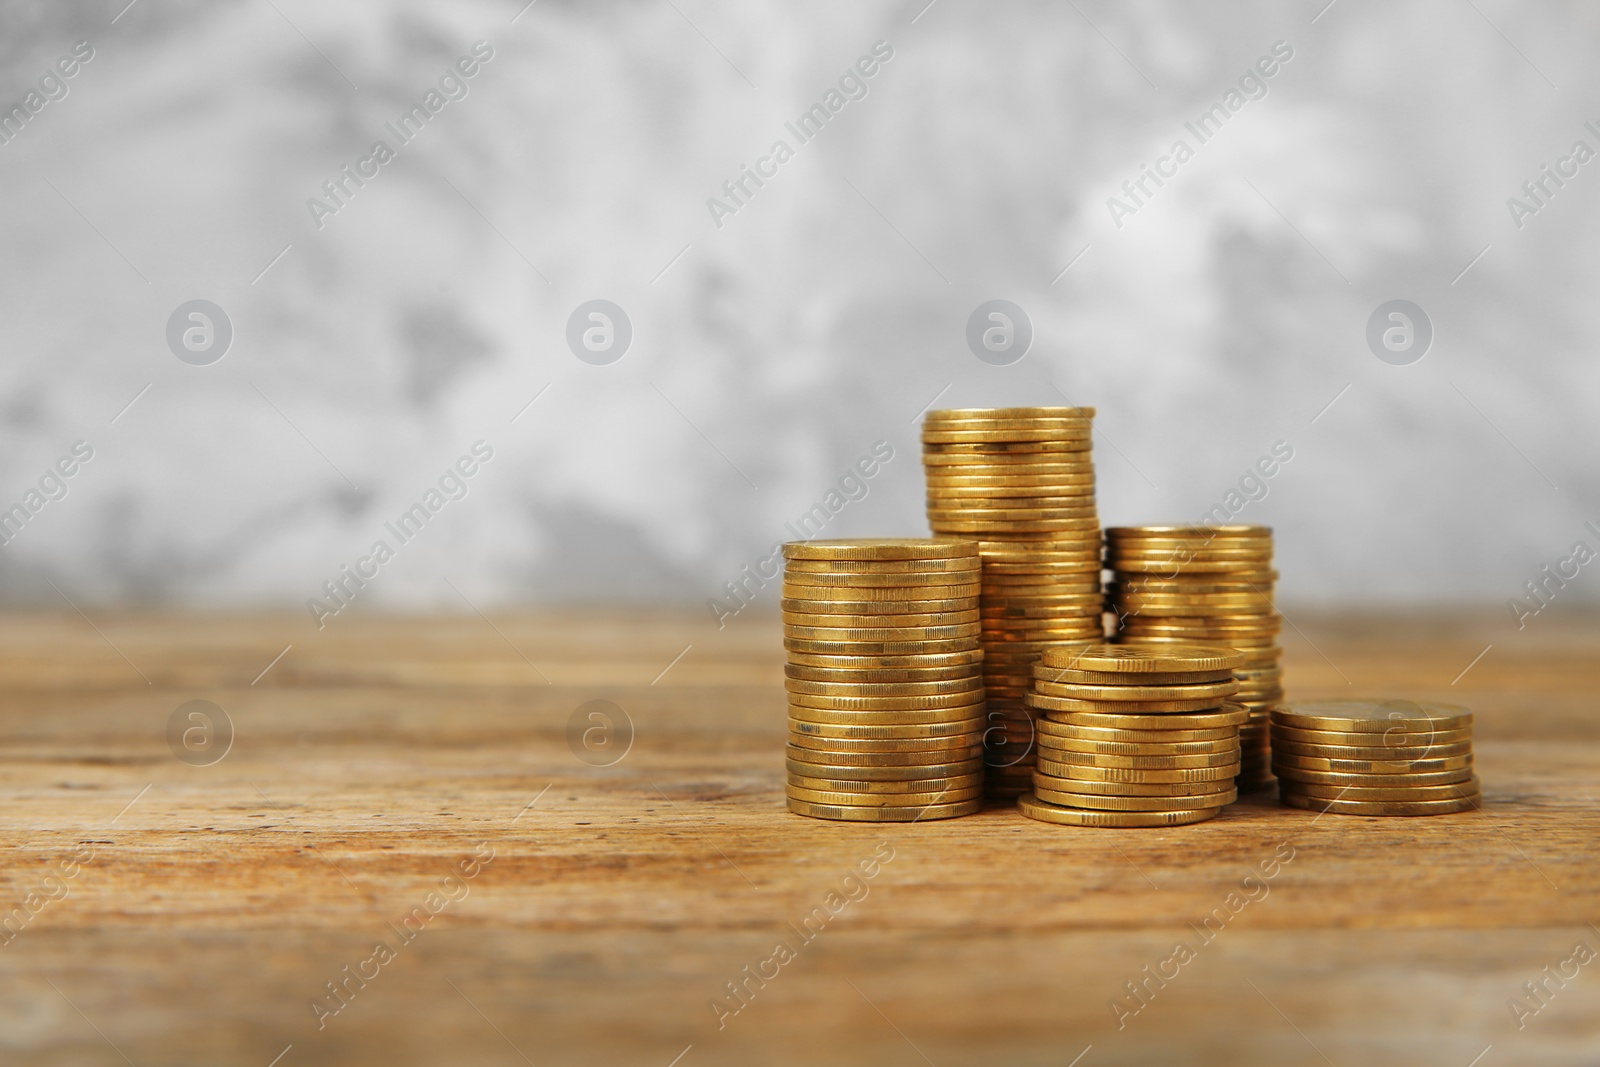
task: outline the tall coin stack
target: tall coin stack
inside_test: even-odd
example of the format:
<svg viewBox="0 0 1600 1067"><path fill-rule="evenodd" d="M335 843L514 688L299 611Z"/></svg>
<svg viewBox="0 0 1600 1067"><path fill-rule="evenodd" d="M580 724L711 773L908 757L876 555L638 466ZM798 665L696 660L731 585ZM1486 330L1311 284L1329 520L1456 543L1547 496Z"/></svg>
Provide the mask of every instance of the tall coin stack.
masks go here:
<svg viewBox="0 0 1600 1067"><path fill-rule="evenodd" d="M782 604L789 716L786 795L789 811L818 818L859 821L915 821L971 814L982 806L984 702L979 616L980 560L973 542L898 539L795 542L784 545L785 567Z"/></svg>
<svg viewBox="0 0 1600 1067"><path fill-rule="evenodd" d="M1339 814L1374 816L1414 816L1460 812L1479 806L1480 785L1473 772L1471 712L1457 705L1406 701L1347 700L1293 703L1272 709L1272 765L1279 779L1281 801L1286 805Z"/></svg>
<svg viewBox="0 0 1600 1067"><path fill-rule="evenodd" d="M1033 666L1047 649L1103 639L1100 540L1091 449L1093 408L1087 406L930 410L922 427L923 459L927 481L927 518L934 533L977 540L982 561L981 632L985 653L984 674L990 730L986 733L987 791L993 796L1016 797L1029 788L1036 738L1034 715L1027 703Z"/></svg>
<svg viewBox="0 0 1600 1067"><path fill-rule="evenodd" d="M1098 644L1077 650L1051 648L1034 668L1034 692L1029 702L1041 712L1039 746L1032 793L1019 799L1019 811L1036 820L1068 825L1135 827L1182 825L1210 819L1237 796L1234 778L1240 767L1239 731L1249 712L1226 699L1239 688L1232 674L1239 655L1228 650L1174 644L1161 648Z"/></svg>
<svg viewBox="0 0 1600 1067"><path fill-rule="evenodd" d="M1106 567L1113 572L1108 588L1108 609L1116 615L1119 643L1151 645L1190 643L1228 647L1239 651L1242 659L1235 675L1241 686L1233 698L1250 710L1250 719L1241 731L1242 761L1238 785L1245 790L1270 785L1269 710L1282 698L1281 649L1277 642L1281 621L1272 601L1277 572L1272 569L1273 543L1270 527L1240 526L1152 526L1107 528Z"/></svg>

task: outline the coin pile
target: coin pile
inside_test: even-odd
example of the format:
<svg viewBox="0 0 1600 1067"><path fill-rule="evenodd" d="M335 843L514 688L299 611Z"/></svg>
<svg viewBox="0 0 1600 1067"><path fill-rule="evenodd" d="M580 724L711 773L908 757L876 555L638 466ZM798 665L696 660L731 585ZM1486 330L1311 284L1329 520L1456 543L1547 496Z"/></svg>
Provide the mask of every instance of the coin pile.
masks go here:
<svg viewBox="0 0 1600 1067"><path fill-rule="evenodd" d="M982 561L981 629L990 731L986 732L987 789L991 796L1015 797L1028 789L1036 739L1034 716L1027 703L1033 667L1044 650L1103 639L1100 540L1091 449L1093 409L1085 406L930 410L922 426L923 460L927 481L927 518L934 533L977 540Z"/></svg>
<svg viewBox="0 0 1600 1067"><path fill-rule="evenodd" d="M1234 778L1240 768L1239 727L1249 718L1246 708L1227 700L1239 687L1232 673L1240 657L1230 650L1173 644L1159 648L1103 644L1046 650L1033 670L1034 688L1028 702L1040 712L1037 762L1032 777L1032 793L1019 798L1019 811L1033 819L1068 825L1135 827L1182 825L1210 819L1237 796Z"/></svg>
<svg viewBox="0 0 1600 1067"><path fill-rule="evenodd" d="M1271 710L1272 766L1278 777L1282 803L1292 806L1342 814L1374 816L1412 816L1444 814L1477 808L1481 789L1473 771L1471 711L1457 705L1396 700L1346 700L1290 703Z"/></svg>
<svg viewBox="0 0 1600 1067"><path fill-rule="evenodd" d="M859 821L915 821L971 814L982 806L984 701L979 614L980 563L976 543L950 540L888 539L795 542L783 545L785 564L782 606L789 715L786 794L789 811L818 818Z"/></svg>
<svg viewBox="0 0 1600 1067"><path fill-rule="evenodd" d="M1249 710L1250 718L1241 731L1242 762L1238 785L1242 790L1270 785L1269 710L1282 698L1281 647L1276 643L1281 621L1272 601L1277 572L1272 569L1273 542L1271 528L1259 526L1199 526L1114 527L1106 529L1106 565L1113 573L1107 589L1108 609L1117 616L1118 643L1153 646L1181 643L1205 644L1237 649L1242 657L1235 675L1241 686L1233 698Z"/></svg>

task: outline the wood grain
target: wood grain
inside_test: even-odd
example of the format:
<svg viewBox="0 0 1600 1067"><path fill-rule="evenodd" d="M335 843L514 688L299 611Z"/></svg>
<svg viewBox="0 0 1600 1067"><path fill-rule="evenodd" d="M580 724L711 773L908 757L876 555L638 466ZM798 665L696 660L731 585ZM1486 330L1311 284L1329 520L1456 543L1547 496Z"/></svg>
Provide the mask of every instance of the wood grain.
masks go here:
<svg viewBox="0 0 1600 1067"><path fill-rule="evenodd" d="M1483 812L1424 820L1318 817L1253 795L1208 824L1165 830L1077 830L1036 824L1000 807L950 822L880 828L809 821L783 812L781 652L775 618L740 618L720 632L702 615L613 610L493 618L335 619L320 633L298 617L29 616L0 619L0 787L4 796L4 913L34 894L38 910L0 936L0 1061L23 1064L297 1064L580 1063L928 1063L1212 1063L1457 1064L1559 1064L1600 1060L1600 960L1583 968L1519 1029L1507 1002L1583 942L1600 944L1600 619L1568 616L1513 632L1498 615L1301 617L1285 630L1291 695L1379 694L1464 701L1476 710ZM167 747L167 719L189 699L213 700L233 720L234 747L213 766L187 766ZM568 717L590 699L612 700L633 721L633 747L612 767L585 765L567 745ZM1119 1021L1110 1004L1182 939L1195 956ZM394 955L337 1001L326 989L371 958L380 940ZM746 979L783 938L795 954L771 979ZM494 855L470 878L445 882L475 850ZM857 882L845 877L884 848L894 857ZM795 931L822 904L828 922L808 941ZM728 997L726 982L743 979L747 1005ZM1292 852L1268 879L1262 864Z"/></svg>

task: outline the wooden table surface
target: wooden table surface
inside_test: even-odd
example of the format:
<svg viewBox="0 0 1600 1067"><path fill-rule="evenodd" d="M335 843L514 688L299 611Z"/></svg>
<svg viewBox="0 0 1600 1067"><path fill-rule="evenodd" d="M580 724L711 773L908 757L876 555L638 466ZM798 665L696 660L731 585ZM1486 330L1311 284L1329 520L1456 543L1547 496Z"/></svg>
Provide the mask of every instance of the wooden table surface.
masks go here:
<svg viewBox="0 0 1600 1067"><path fill-rule="evenodd" d="M959 821L883 827L810 821L783 811L781 650L776 619L741 617L719 632L706 614L618 611L404 620L340 617L319 633L303 617L11 616L0 620L0 783L5 857L0 922L0 1063L181 1065L702 1064L1436 1064L1442 1067L1600 1063L1600 960L1573 962L1600 946L1600 619L1542 616L1519 633L1499 613L1327 619L1296 612L1284 643L1291 696L1384 695L1461 700L1475 709L1482 812L1414 820L1316 816L1252 795L1207 824L1162 830L1078 830L1034 823L1001 806ZM568 720L588 700L612 701L632 721L632 747L612 766L590 766L568 742ZM168 742L169 720L189 700L213 701L232 722L232 748L206 756Z"/></svg>

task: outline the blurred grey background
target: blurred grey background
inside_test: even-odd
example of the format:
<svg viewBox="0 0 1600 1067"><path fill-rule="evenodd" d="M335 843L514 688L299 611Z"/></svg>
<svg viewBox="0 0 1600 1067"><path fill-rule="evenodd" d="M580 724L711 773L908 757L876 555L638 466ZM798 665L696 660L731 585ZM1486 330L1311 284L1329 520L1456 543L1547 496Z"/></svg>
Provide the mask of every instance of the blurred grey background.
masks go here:
<svg viewBox="0 0 1600 1067"><path fill-rule="evenodd" d="M395 551L356 595L354 609L463 610L589 599L707 604L881 440L894 454L825 528L836 536L925 533L916 421L927 405L1095 404L1101 512L1107 524L1196 520L1281 441L1294 452L1236 519L1275 526L1288 605L1505 604L1582 540L1600 549L1596 339L1600 165L1575 158L1575 141L1600 151L1600 11L1590 5L1473 0L1258 3L715 3L699 0L598 3L109 0L0 6L3 362L0 368L0 509L22 505L0 547L0 594L9 605L276 607L299 611L382 539ZM992 367L967 349L967 317L994 297L1022 306L1035 334L1021 361ZM1391 366L1368 348L1367 319L1390 299L1413 300L1432 321L1433 343L1421 361ZM191 366L168 345L168 318L195 298L223 308L234 336L219 362ZM621 306L633 333L622 359L593 366L568 347L568 317L595 298ZM411 540L387 530L481 440L492 454ZM1600 578L1584 569L1556 594L1564 605L1600 599ZM804 143L788 127L819 103L829 120ZM770 175L734 200L722 188L758 165ZM389 128L416 104L428 118L408 141ZM1185 127L1221 103L1206 139ZM79 441L93 457L52 476ZM1161 164L1182 139L1194 157Z"/></svg>

